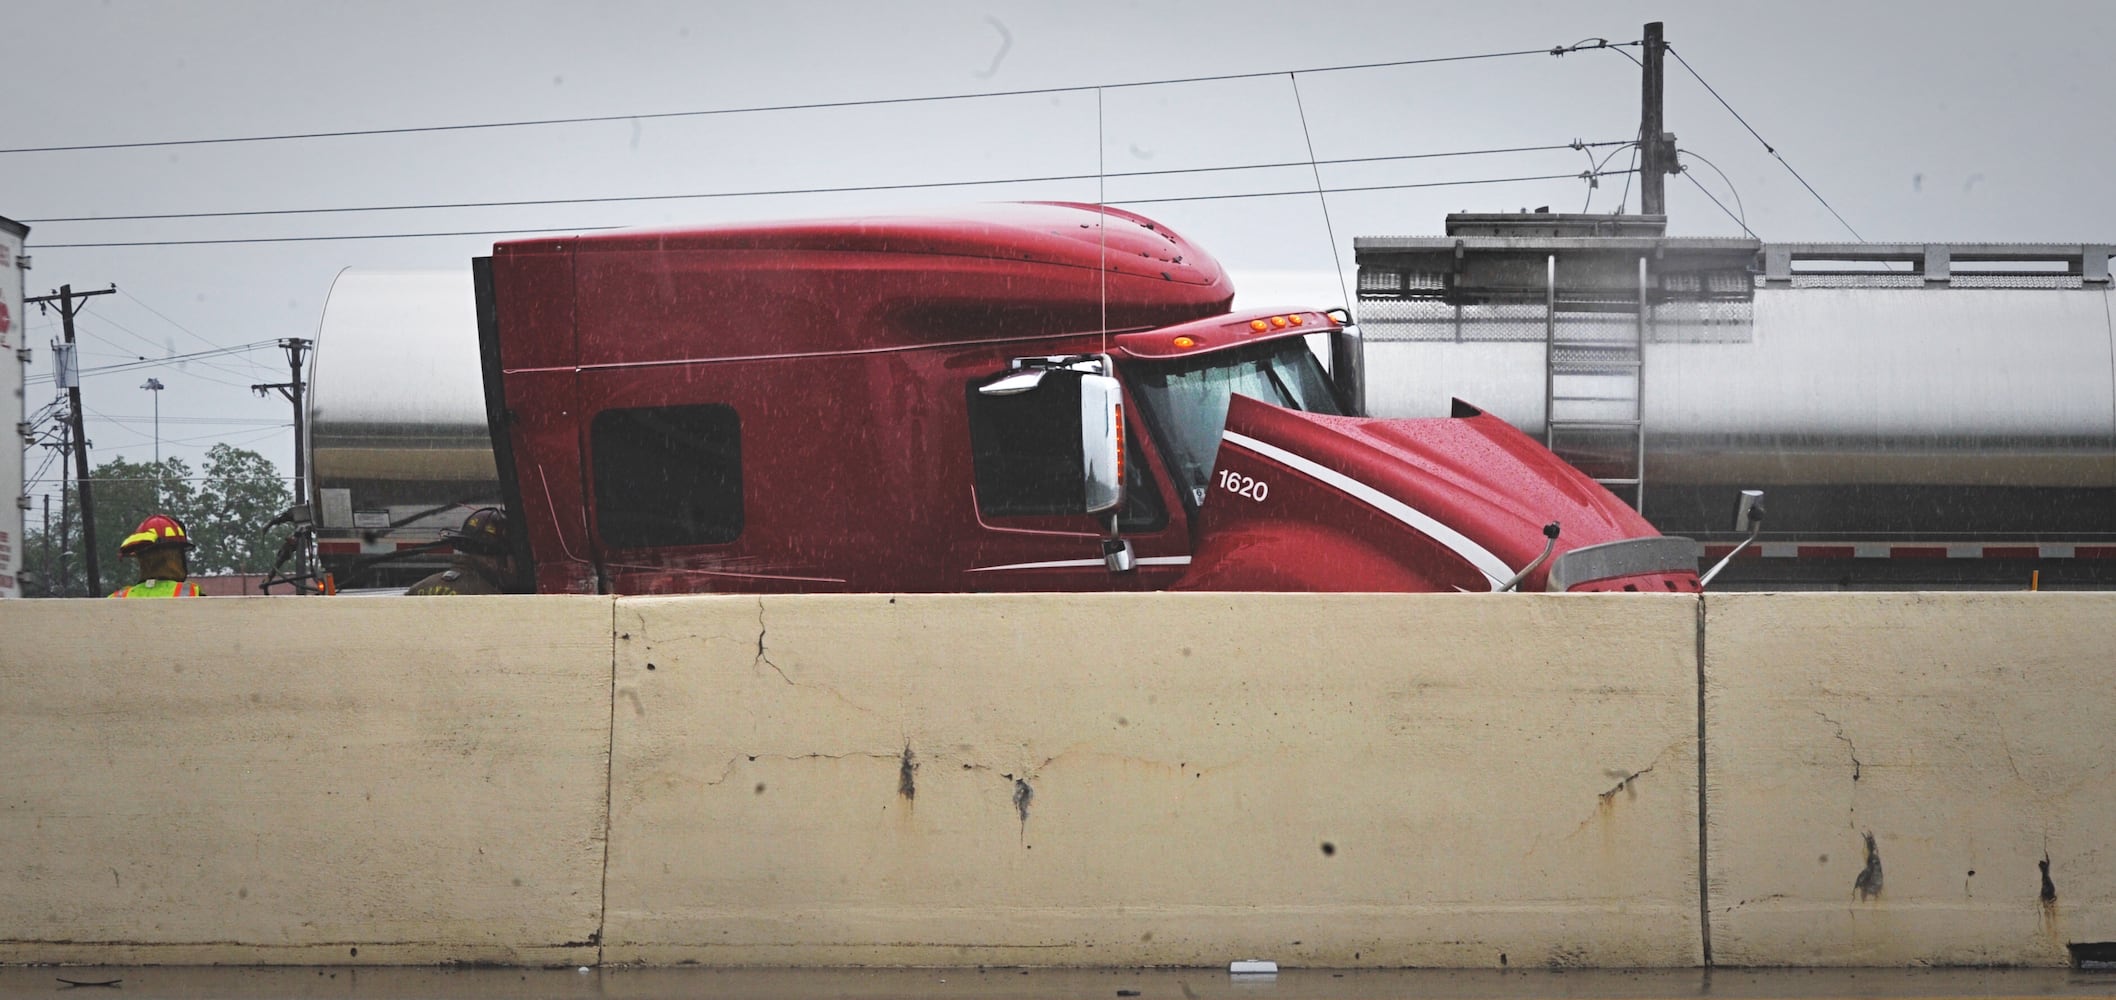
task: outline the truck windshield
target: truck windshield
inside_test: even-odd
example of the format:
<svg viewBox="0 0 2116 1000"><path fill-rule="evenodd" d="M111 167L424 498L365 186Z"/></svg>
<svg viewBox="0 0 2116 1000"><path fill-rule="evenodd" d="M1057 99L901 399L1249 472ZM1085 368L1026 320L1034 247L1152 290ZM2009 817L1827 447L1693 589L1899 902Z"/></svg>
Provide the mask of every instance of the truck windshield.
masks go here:
<svg viewBox="0 0 2116 1000"><path fill-rule="evenodd" d="M1319 362L1299 338L1233 351L1215 353L1174 363L1142 365L1133 370L1132 387L1179 486L1188 492L1193 504L1201 504L1210 479L1231 396L1241 394L1290 409L1335 415L1340 413Z"/></svg>

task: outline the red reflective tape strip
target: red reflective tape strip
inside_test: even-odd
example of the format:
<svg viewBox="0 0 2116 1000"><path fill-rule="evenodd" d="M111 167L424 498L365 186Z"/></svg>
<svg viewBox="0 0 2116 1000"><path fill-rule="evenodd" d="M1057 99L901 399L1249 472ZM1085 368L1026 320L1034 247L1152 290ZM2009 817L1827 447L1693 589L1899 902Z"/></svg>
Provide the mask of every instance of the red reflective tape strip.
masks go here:
<svg viewBox="0 0 2116 1000"><path fill-rule="evenodd" d="M2116 546L2075 546L2074 553L2074 558L2116 558Z"/></svg>
<svg viewBox="0 0 2116 1000"><path fill-rule="evenodd" d="M423 547L427 543L415 542L400 542L395 543L395 549L401 551Z"/></svg>
<svg viewBox="0 0 2116 1000"><path fill-rule="evenodd" d="M2041 557L2040 547L2031 545L2029 546L1985 546L1982 551L1982 558L2001 559L2036 559Z"/></svg>
<svg viewBox="0 0 2116 1000"><path fill-rule="evenodd" d="M361 551L359 542L329 541L318 541L317 550L320 555L357 555Z"/></svg>

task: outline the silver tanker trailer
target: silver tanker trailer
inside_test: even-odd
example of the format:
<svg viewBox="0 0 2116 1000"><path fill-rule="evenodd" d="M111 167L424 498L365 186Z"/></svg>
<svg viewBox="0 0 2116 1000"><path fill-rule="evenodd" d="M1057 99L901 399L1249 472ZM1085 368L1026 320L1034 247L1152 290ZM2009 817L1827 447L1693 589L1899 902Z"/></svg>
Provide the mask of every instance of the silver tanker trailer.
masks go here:
<svg viewBox="0 0 2116 1000"><path fill-rule="evenodd" d="M1723 575L1721 585L1952 586L2104 585L2116 579L2116 324L2112 318L2108 244L1769 244L1743 239L1663 238L1660 218L1523 214L1450 216L1447 236L1356 239L1368 411L1390 417L1441 415L1451 394L1470 400L1530 433L1640 507L1661 531L1705 540L1708 560L1733 546L1727 520L1745 486L1769 491L1769 530Z"/></svg>
<svg viewBox="0 0 2116 1000"><path fill-rule="evenodd" d="M331 286L319 328L307 421L317 557L341 588L405 586L448 562L449 552L438 548L440 529L458 525L470 509L499 502L499 489L484 405L470 270L457 271L343 270Z"/></svg>

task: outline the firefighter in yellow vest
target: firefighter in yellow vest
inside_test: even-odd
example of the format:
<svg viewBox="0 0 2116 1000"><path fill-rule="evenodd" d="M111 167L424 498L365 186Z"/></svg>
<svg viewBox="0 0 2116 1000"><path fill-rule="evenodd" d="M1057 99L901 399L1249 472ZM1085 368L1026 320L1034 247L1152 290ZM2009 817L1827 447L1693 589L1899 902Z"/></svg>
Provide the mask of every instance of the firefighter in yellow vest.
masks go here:
<svg viewBox="0 0 2116 1000"><path fill-rule="evenodd" d="M458 529L444 530L441 536L452 544L455 554L448 569L420 580L405 592L409 596L493 595L510 592L513 570L512 550L508 538L508 525L504 510L487 506L471 512Z"/></svg>
<svg viewBox="0 0 2116 1000"><path fill-rule="evenodd" d="M167 597L201 597L199 586L188 582L188 551L194 547L182 522L175 517L163 514L153 514L142 521L138 527L120 546L120 555L135 558L141 579L139 583L118 590L108 595L113 598Z"/></svg>

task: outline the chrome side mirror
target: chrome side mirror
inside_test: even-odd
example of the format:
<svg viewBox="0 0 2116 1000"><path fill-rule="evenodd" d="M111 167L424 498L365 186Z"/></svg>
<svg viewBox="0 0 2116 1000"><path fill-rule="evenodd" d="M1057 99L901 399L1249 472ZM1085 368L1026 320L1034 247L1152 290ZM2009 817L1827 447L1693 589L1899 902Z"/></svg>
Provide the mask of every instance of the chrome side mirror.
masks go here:
<svg viewBox="0 0 2116 1000"><path fill-rule="evenodd" d="M1762 504L1763 492L1759 490L1743 490L1738 501L1733 530L1740 532L1750 531L1753 521L1758 531L1764 514Z"/></svg>
<svg viewBox="0 0 2116 1000"><path fill-rule="evenodd" d="M1328 315L1343 326L1329 336L1331 353L1329 374L1334 396L1341 410L1348 416L1366 416L1364 385L1364 355L1363 338L1359 330L1351 324L1349 314L1341 310L1329 310Z"/></svg>
<svg viewBox="0 0 2116 1000"><path fill-rule="evenodd" d="M1098 514L1116 510L1124 503L1123 437L1124 439L1122 388L1118 380L1110 376L1089 374L1080 378L1080 414L1085 510L1089 514Z"/></svg>
<svg viewBox="0 0 2116 1000"><path fill-rule="evenodd" d="M1759 490L1743 490L1738 501L1734 520L1735 530L1748 532L1747 537L1703 575L1699 581L1700 590L1708 585L1731 561L1734 557L1756 540L1762 530L1765 513L1763 505L1763 492Z"/></svg>

